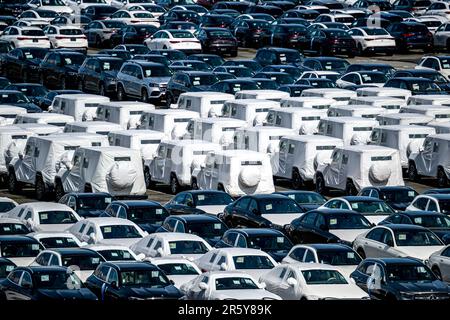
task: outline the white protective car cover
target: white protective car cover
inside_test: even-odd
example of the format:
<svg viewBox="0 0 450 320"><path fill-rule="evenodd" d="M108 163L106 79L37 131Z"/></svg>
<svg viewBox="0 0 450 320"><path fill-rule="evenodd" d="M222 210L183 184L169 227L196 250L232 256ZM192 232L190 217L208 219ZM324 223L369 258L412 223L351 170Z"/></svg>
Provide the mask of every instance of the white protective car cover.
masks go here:
<svg viewBox="0 0 450 320"><path fill-rule="evenodd" d="M109 122L101 121L75 121L77 122L67 123L64 128L64 132L85 132L89 133L107 135L111 131L116 130L120 130L123 128L118 124Z"/></svg>
<svg viewBox="0 0 450 320"><path fill-rule="evenodd" d="M21 114L17 115L14 124L27 123L31 123L48 124L55 125L63 128L66 123L74 122L74 118L71 116L59 114L51 113L29 113L27 114Z"/></svg>
<svg viewBox="0 0 450 320"><path fill-rule="evenodd" d="M81 156L80 165L71 167L71 170L61 170L58 174L62 181L65 192L84 192L85 183L90 183L93 192L107 192L114 196L121 195L144 195L146 190L143 173L142 159L139 151L127 148L119 147L85 147L77 149L76 154ZM86 169L82 164L86 158L89 164ZM118 158L122 159L127 158L129 161L118 160Z"/></svg>
<svg viewBox="0 0 450 320"><path fill-rule="evenodd" d="M122 129L134 129L140 126L140 118L143 113L148 112L155 110L155 105L141 102L125 101L121 101L119 102L111 102L99 104L97 111L97 115L96 120L100 120L108 122L116 123L121 125ZM109 110L109 115L106 114L105 110Z"/></svg>
<svg viewBox="0 0 450 320"><path fill-rule="evenodd" d="M241 90L235 93L235 98L238 99L262 99L275 101L279 101L282 99L287 98L291 95L287 92L278 90Z"/></svg>
<svg viewBox="0 0 450 320"><path fill-rule="evenodd" d="M297 133L302 134L315 134L318 130L318 126L320 119L327 116L327 109L319 109L296 107L291 107L289 108L282 108L270 110L267 115L266 120L266 124L270 126L284 127L294 129Z"/></svg>
<svg viewBox="0 0 450 320"><path fill-rule="evenodd" d="M446 122L434 121L432 121L427 124L428 127L432 127L435 128L437 134L446 133L450 133L450 121Z"/></svg>
<svg viewBox="0 0 450 320"><path fill-rule="evenodd" d="M221 113L223 104L226 101L235 99L235 96L231 94L218 92L187 92L183 93L179 96L177 108L184 109L192 111L199 112L201 118L214 117L219 117L223 114Z"/></svg>
<svg viewBox="0 0 450 320"><path fill-rule="evenodd" d="M435 176L437 175L437 170L438 166L442 167L448 178L450 179L450 133L446 133L442 134L429 135L426 139L426 141L429 140L438 142L439 146L439 150L436 154L433 150L434 143L430 143L428 148L424 145L423 149L417 153L412 153L409 158L414 161L419 173L422 172Z"/></svg>
<svg viewBox="0 0 450 320"><path fill-rule="evenodd" d="M39 136L45 136L54 134L58 134L63 132L63 127L60 127L52 125L47 124L31 123L25 123L23 124L17 124L13 125L16 126L25 130L30 131L34 133Z"/></svg>
<svg viewBox="0 0 450 320"><path fill-rule="evenodd" d="M106 136L87 134L60 134L53 136L41 137L33 136L29 138L27 144L39 150L39 157L33 157L34 153L30 156L24 155L22 160L18 157L13 158L10 165L14 167L15 174L18 181L34 183L37 171L41 173L45 183L52 185L58 168L62 162L66 162L73 154L74 149L81 146L92 146L93 144L108 145L108 141Z"/></svg>
<svg viewBox="0 0 450 320"><path fill-rule="evenodd" d="M35 135L33 132L24 130L16 126L5 126L0 128L0 172L6 173L8 165L14 157L18 156L19 152L23 150L28 138Z"/></svg>
<svg viewBox="0 0 450 320"><path fill-rule="evenodd" d="M14 121L16 117L16 115L21 114L26 114L27 112L28 111L24 108L14 106L6 105L1 105L0 108L0 117L5 118L5 124L13 124Z"/></svg>
<svg viewBox="0 0 450 320"><path fill-rule="evenodd" d="M63 94L55 97L52 104L49 108L50 112L68 115L73 116L75 121L89 121L94 119L96 112L98 104L103 103L109 102L111 100L107 97L98 95L88 94Z"/></svg>
<svg viewBox="0 0 450 320"><path fill-rule="evenodd" d="M367 144L370 140L371 128L376 127L380 124L375 119L355 117L328 117L320 120L319 127L319 134L343 139L345 145L362 145Z"/></svg>

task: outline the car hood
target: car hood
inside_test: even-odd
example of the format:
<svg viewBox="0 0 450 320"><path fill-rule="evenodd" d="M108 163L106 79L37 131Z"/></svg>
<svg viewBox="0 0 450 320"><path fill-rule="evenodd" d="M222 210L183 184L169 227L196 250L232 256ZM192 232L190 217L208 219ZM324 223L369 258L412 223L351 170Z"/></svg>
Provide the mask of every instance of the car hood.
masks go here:
<svg viewBox="0 0 450 320"><path fill-rule="evenodd" d="M73 72L78 72L78 71L80 67L80 65L68 65L64 67L68 70L66 71Z"/></svg>
<svg viewBox="0 0 450 320"><path fill-rule="evenodd" d="M169 82L170 78L171 77L153 77L149 78L146 78L145 81L148 84L167 84Z"/></svg>
<svg viewBox="0 0 450 320"><path fill-rule="evenodd" d="M425 260L429 258L431 254L443 248L443 246L402 246L400 247L396 247L397 250L405 254L405 255L423 260Z"/></svg>
<svg viewBox="0 0 450 320"><path fill-rule="evenodd" d="M35 104L31 102L27 103L15 103L14 106L21 107L27 109L27 112L30 113L39 113L43 111Z"/></svg>
<svg viewBox="0 0 450 320"><path fill-rule="evenodd" d="M307 294L321 298L342 299L360 299L368 296L367 293L357 286L351 283L347 284L332 284L314 285L308 286L308 290Z"/></svg>
<svg viewBox="0 0 450 320"><path fill-rule="evenodd" d="M77 290L56 290L42 289L38 289L37 292L41 297L45 299L60 300L97 300L97 298L88 288L82 288Z"/></svg>
<svg viewBox="0 0 450 320"><path fill-rule="evenodd" d="M334 235L341 239L349 242L353 242L357 236L367 231L367 229L352 229L348 230L330 230L329 232Z"/></svg>
<svg viewBox="0 0 450 320"><path fill-rule="evenodd" d="M261 300L265 298L275 299L277 300L281 300L280 297L272 293L262 289L239 289L235 290L230 290L216 291L217 293L214 298L221 299L227 299L248 300L248 299L255 300Z"/></svg>
<svg viewBox="0 0 450 320"><path fill-rule="evenodd" d="M444 293L448 293L448 286L441 281L437 280L435 281L413 282L412 281L390 282L390 286L395 289L399 291L414 292L429 292Z"/></svg>
<svg viewBox="0 0 450 320"><path fill-rule="evenodd" d="M145 299L148 298L178 298L182 296L181 292L175 287L175 286L171 285L164 288L158 288L136 287L123 287L121 290L123 294L128 297L133 297Z"/></svg>
<svg viewBox="0 0 450 320"><path fill-rule="evenodd" d="M212 214L215 215L219 213L222 213L226 205L206 205L204 206L196 206L196 210L197 209L204 211L206 213Z"/></svg>

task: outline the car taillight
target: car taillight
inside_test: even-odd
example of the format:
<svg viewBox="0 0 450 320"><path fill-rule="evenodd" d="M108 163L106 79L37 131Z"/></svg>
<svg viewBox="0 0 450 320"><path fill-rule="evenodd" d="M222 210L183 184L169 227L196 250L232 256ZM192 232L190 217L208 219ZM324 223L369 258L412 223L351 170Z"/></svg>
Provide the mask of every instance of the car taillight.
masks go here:
<svg viewBox="0 0 450 320"><path fill-rule="evenodd" d="M70 37L60 36L58 36L54 37L58 40L66 39L70 39Z"/></svg>
<svg viewBox="0 0 450 320"><path fill-rule="evenodd" d="M411 37L415 35L412 33L405 33L401 35L404 37Z"/></svg>
<svg viewBox="0 0 450 320"><path fill-rule="evenodd" d="M32 38L26 37L19 37L16 39L21 40L32 40Z"/></svg>

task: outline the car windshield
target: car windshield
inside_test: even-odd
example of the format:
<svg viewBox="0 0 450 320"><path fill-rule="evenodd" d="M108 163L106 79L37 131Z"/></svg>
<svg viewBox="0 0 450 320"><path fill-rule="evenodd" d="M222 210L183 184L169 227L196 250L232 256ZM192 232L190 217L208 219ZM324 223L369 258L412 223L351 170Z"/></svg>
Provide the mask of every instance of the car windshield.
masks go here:
<svg viewBox="0 0 450 320"><path fill-rule="evenodd" d="M138 26L138 25L134 27L136 28L138 33L141 34L151 34L155 33L158 29L154 26Z"/></svg>
<svg viewBox="0 0 450 320"><path fill-rule="evenodd" d="M5 202L0 202L0 213L9 211L10 210L14 208L15 206L15 204L11 202L7 201Z"/></svg>
<svg viewBox="0 0 450 320"><path fill-rule="evenodd" d="M80 211L101 210L105 210L108 205L112 202L112 197L110 196L102 196L98 195L94 197L81 197L77 199L78 203L78 210Z"/></svg>
<svg viewBox="0 0 450 320"><path fill-rule="evenodd" d="M343 214L341 215L329 216L328 221L329 229L367 229L371 227L370 223L364 216L356 214Z"/></svg>
<svg viewBox="0 0 450 320"><path fill-rule="evenodd" d="M184 263L166 263L164 264L159 264L158 267L167 275L197 275L199 274L197 270L190 264Z"/></svg>
<svg viewBox="0 0 450 320"><path fill-rule="evenodd" d="M237 270L248 269L271 269L275 266L273 264L267 256L251 255L247 255L245 256L234 256L233 259L235 267Z"/></svg>
<svg viewBox="0 0 450 320"><path fill-rule="evenodd" d="M106 28L115 28L119 29L123 27L124 25L124 23L117 21L103 21L103 25L104 24Z"/></svg>
<svg viewBox="0 0 450 320"><path fill-rule="evenodd" d="M66 55L62 56L62 60L64 61L64 65L81 65L83 62L85 58L85 56L76 54L77 55Z"/></svg>
<svg viewBox="0 0 450 320"><path fill-rule="evenodd" d="M124 286L131 287L136 286L140 287L161 288L168 286L170 283L169 279L161 271L157 270L135 270L131 271L121 271L121 284Z"/></svg>
<svg viewBox="0 0 450 320"><path fill-rule="evenodd" d="M77 243L74 239L66 237L49 237L47 238L42 238L38 240L46 247L44 248L74 248L79 247Z"/></svg>
<svg viewBox="0 0 450 320"><path fill-rule="evenodd" d="M75 223L78 221L73 213L69 211L43 211L38 213L40 225L41 224L70 224Z"/></svg>
<svg viewBox="0 0 450 320"><path fill-rule="evenodd" d="M135 261L135 259L129 251L125 250L116 249L113 249L109 250L99 250L98 253L105 258L106 261Z"/></svg>
<svg viewBox="0 0 450 320"><path fill-rule="evenodd" d="M51 271L53 272L45 271L33 272L33 279L34 287L39 289L62 290L77 290L85 286L75 273L71 272L63 271Z"/></svg>
<svg viewBox="0 0 450 320"><path fill-rule="evenodd" d="M351 208L351 210L366 214L370 213L377 214L390 214L395 212L386 204L382 201L349 201Z"/></svg>
<svg viewBox="0 0 450 320"><path fill-rule="evenodd" d="M102 260L99 256L85 255L63 255L62 258L62 266L68 267L72 266L76 266L80 270L95 270L102 261Z"/></svg>
<svg viewBox="0 0 450 320"><path fill-rule="evenodd" d="M279 59L282 64L285 64L298 62L302 61L302 57L298 51L292 51L287 52L284 52L279 54Z"/></svg>
<svg viewBox="0 0 450 320"><path fill-rule="evenodd" d="M418 193L414 190L400 189L394 189L392 190L383 190L382 193L382 199L388 202L399 203L408 203L412 202L415 197L416 197Z"/></svg>
<svg viewBox="0 0 450 320"><path fill-rule="evenodd" d="M46 11L37 11L37 12L40 17L49 18L53 18L57 17L58 14L54 11L48 10L44 10Z"/></svg>
<svg viewBox="0 0 450 320"><path fill-rule="evenodd" d="M430 231L426 230L395 230L394 235L395 233L395 239L398 246L440 246L443 244L436 235Z"/></svg>
<svg viewBox="0 0 450 320"><path fill-rule="evenodd" d="M332 265L336 266L353 265L358 265L362 260L353 250L350 249L346 250L317 250L318 259L320 263Z"/></svg>
<svg viewBox="0 0 450 320"><path fill-rule="evenodd" d="M169 243L170 253L173 254L202 254L207 253L208 249L204 243L200 241L180 240L182 241L170 241Z"/></svg>
<svg viewBox="0 0 450 320"><path fill-rule="evenodd" d="M191 76L190 79L193 86L204 85L209 85L217 82L217 78L216 76L211 74L212 75L207 74L209 75L201 75Z"/></svg>
<svg viewBox="0 0 450 320"><path fill-rule="evenodd" d="M3 263L1 264L0 265L0 279L6 278L9 273L13 270L14 270L15 266L14 264Z"/></svg>
<svg viewBox="0 0 450 320"><path fill-rule="evenodd" d="M178 30L179 31L172 31L171 33L173 38L195 38L193 34L191 32Z"/></svg>
<svg viewBox="0 0 450 320"><path fill-rule="evenodd" d="M338 38L340 39L345 38L349 38L350 36L348 32L344 30L338 30L336 29L332 31L328 30L326 31L327 35L331 38ZM351 22L354 20L352 19L350 22Z"/></svg>
<svg viewBox="0 0 450 320"><path fill-rule="evenodd" d="M226 229L226 227L223 223L219 222L211 222L202 221L198 222L189 222L186 227L186 233L189 233L197 235L203 238L219 238L222 236Z"/></svg>
<svg viewBox="0 0 450 320"><path fill-rule="evenodd" d="M137 18L154 18L152 14L148 12L149 13L145 12L140 12L138 13L133 13L133 16Z"/></svg>
<svg viewBox="0 0 450 320"><path fill-rule="evenodd" d="M332 270L304 270L301 271L306 283L309 285L325 285L344 284L348 284L344 277L338 271Z"/></svg>
<svg viewBox="0 0 450 320"><path fill-rule="evenodd" d="M110 239L131 238L142 238L142 237L138 231L134 226L128 225L110 225L108 226L103 226L100 228L104 239Z"/></svg>
<svg viewBox="0 0 450 320"><path fill-rule="evenodd" d="M441 199L439 201L440 212L446 214L450 214L450 198L449 200L445 200Z"/></svg>
<svg viewBox="0 0 450 320"><path fill-rule="evenodd" d="M386 76L384 74L380 73L360 73L363 83L385 83L387 80Z"/></svg>
<svg viewBox="0 0 450 320"><path fill-rule="evenodd" d="M82 29L62 29L61 31L60 29L60 34L63 35L81 35L83 34L81 30Z"/></svg>
<svg viewBox="0 0 450 320"><path fill-rule="evenodd" d="M26 234L30 232L26 226L20 223L1 223L0 226L0 235L7 235L22 234Z"/></svg>
<svg viewBox="0 0 450 320"><path fill-rule="evenodd" d="M323 204L327 201L326 200L322 195L314 193L294 193L290 194L287 194L288 197L301 204Z"/></svg>
<svg viewBox="0 0 450 320"><path fill-rule="evenodd" d="M281 235L277 236L273 235L264 235L262 236L252 236L248 237L247 242L247 247L251 248L260 249L267 251L290 250L292 246L292 244L286 237Z"/></svg>
<svg viewBox="0 0 450 320"><path fill-rule="evenodd" d="M161 207L153 206L148 206L146 207L141 207L129 208L127 214L128 219L137 224L149 223L152 224L161 225L165 218L169 216L168 212L165 208Z"/></svg>
<svg viewBox="0 0 450 320"><path fill-rule="evenodd" d="M172 72L167 66L163 65L159 66L144 66L142 67L144 74L144 75L146 78L153 77L168 77L172 76Z"/></svg>
<svg viewBox="0 0 450 320"><path fill-rule="evenodd" d="M422 226L428 228L450 228L450 218L444 215L437 214L435 215L427 215L417 216L415 215L410 217L414 224Z"/></svg>
<svg viewBox="0 0 450 320"><path fill-rule="evenodd" d="M0 104L7 104L24 103L28 103L31 101L22 93L0 93Z"/></svg>
<svg viewBox="0 0 450 320"><path fill-rule="evenodd" d="M224 278L216 278L215 280L215 284L216 290L242 290L255 289L259 289L252 279L248 278L240 277L226 277Z"/></svg>
<svg viewBox="0 0 450 320"><path fill-rule="evenodd" d="M34 59L43 59L45 56L47 52L46 50L34 49L28 49L22 51L24 56L27 60Z"/></svg>
<svg viewBox="0 0 450 320"><path fill-rule="evenodd" d="M407 282L428 281L433 281L437 279L432 272L426 267L421 265L414 265L400 264L398 265L388 265L386 268L386 276L389 281L402 282Z"/></svg>
<svg viewBox="0 0 450 320"><path fill-rule="evenodd" d="M269 22L265 21L247 21L248 25L252 28L252 27L258 29L269 29L271 28L271 24Z"/></svg>
<svg viewBox="0 0 450 320"><path fill-rule="evenodd" d="M209 31L208 33L210 37L219 38L232 38L233 36L230 31L224 30L215 30L213 31Z"/></svg>
<svg viewBox="0 0 450 320"><path fill-rule="evenodd" d="M28 96L45 96L45 95L47 92L46 88L42 86L22 86L20 87L15 85L11 85L6 88L8 90L12 90L19 91Z"/></svg>
<svg viewBox="0 0 450 320"><path fill-rule="evenodd" d="M194 194L194 198L196 206L201 206L220 205L227 205L233 202L233 198L229 195L225 193L203 193L201 194Z"/></svg>
<svg viewBox="0 0 450 320"><path fill-rule="evenodd" d="M414 82L410 82L409 87L410 90L414 92L431 91L440 91L439 87L434 83L430 81L418 81Z"/></svg>
<svg viewBox="0 0 450 320"><path fill-rule="evenodd" d="M303 211L295 201L291 199L260 199L259 202L260 211L262 214L293 213L303 213Z"/></svg>
<svg viewBox="0 0 450 320"><path fill-rule="evenodd" d="M310 85L315 88L335 88L336 86L336 84L334 82L330 81L319 81L312 79L309 80L309 85Z"/></svg>
<svg viewBox="0 0 450 320"><path fill-rule="evenodd" d="M332 60L330 61L322 62L323 68L323 70L329 71L333 71L341 69L345 69L350 65L347 61L343 60Z"/></svg>
<svg viewBox="0 0 450 320"><path fill-rule="evenodd" d="M0 246L2 257L8 258L27 257L36 257L40 251L44 249L39 243L21 242L1 242Z"/></svg>

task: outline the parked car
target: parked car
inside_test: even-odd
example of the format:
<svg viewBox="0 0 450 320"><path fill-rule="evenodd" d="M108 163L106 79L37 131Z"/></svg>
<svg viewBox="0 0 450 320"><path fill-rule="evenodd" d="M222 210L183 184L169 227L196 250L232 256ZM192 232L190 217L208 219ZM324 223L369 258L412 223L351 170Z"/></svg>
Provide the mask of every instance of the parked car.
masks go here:
<svg viewBox="0 0 450 320"><path fill-rule="evenodd" d="M236 57L238 48L237 40L228 29L222 28L206 28L204 27L199 29L196 36L200 42L202 46L202 51L206 53L228 54L232 57Z"/></svg>
<svg viewBox="0 0 450 320"><path fill-rule="evenodd" d="M416 197L406 209L409 211L420 211L424 210L433 212L437 212L445 214L448 214L450 209L449 204L450 206L450 194L442 193L444 194L431 194L417 195Z"/></svg>
<svg viewBox="0 0 450 320"><path fill-rule="evenodd" d="M406 186L392 186L390 187L377 186L373 187L366 187L362 189L358 194L359 196L372 197L383 200L387 204L395 210L401 211L405 211L408 206L415 198L419 194L412 187Z"/></svg>
<svg viewBox="0 0 450 320"><path fill-rule="evenodd" d="M228 205L233 202L233 198L223 191L209 190L191 190L189 191L183 191L179 193L166 203L164 207L168 210L170 214L206 214L204 213L215 215L222 213L224 208Z"/></svg>
<svg viewBox="0 0 450 320"><path fill-rule="evenodd" d="M86 58L78 70L80 85L83 91L90 92L104 96L113 96L116 94L117 82L117 75L123 63L122 59L114 57L104 57L101 56L97 57L90 57Z"/></svg>
<svg viewBox="0 0 450 320"><path fill-rule="evenodd" d="M386 29L390 34L392 36L395 38L397 50L400 52L406 52L411 49L421 49L425 52L429 52L433 47L433 35L424 24L419 23L415 22L401 22L389 25Z"/></svg>

